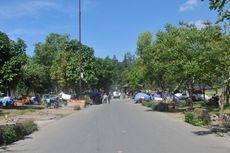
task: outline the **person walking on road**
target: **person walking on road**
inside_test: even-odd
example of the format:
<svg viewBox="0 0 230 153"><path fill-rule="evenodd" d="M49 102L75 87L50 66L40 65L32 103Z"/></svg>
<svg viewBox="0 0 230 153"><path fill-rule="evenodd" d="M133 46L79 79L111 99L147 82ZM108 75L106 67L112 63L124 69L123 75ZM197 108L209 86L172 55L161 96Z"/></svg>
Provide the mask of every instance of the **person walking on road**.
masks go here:
<svg viewBox="0 0 230 153"><path fill-rule="evenodd" d="M107 103L108 105L108 96L105 91L103 95L102 103Z"/></svg>
<svg viewBox="0 0 230 153"><path fill-rule="evenodd" d="M111 98L111 94L112 93L108 92L108 102L110 105Z"/></svg>

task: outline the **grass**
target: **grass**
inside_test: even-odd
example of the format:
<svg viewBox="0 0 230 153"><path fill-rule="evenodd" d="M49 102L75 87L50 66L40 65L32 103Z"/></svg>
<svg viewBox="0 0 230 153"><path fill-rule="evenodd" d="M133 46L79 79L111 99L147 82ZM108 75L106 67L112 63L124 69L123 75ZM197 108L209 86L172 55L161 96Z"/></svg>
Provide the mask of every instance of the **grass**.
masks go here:
<svg viewBox="0 0 230 153"><path fill-rule="evenodd" d="M198 101L200 102L193 102L193 106L194 110L196 108L202 108L207 109L210 114L218 114L219 112L219 107L217 106L211 106L205 105L203 101ZM186 102L182 102L179 104L179 108L177 109L182 110L188 110L189 108L190 107L186 105ZM226 106L224 108L224 113L230 115L230 105Z"/></svg>
<svg viewBox="0 0 230 153"><path fill-rule="evenodd" d="M226 106L225 105L224 113L230 115L230 105Z"/></svg>
<svg viewBox="0 0 230 153"><path fill-rule="evenodd" d="M20 115L23 115L27 113L35 112L37 110L44 109L44 106L38 105L26 105L22 106L18 106L12 109L1 109L0 112L0 117L5 117L6 114L8 117L12 117Z"/></svg>
<svg viewBox="0 0 230 153"><path fill-rule="evenodd" d="M0 116L5 116L6 115L10 117L12 116L16 116L25 114L30 112L34 112L37 110L29 109L24 110L10 109L5 109L0 111Z"/></svg>

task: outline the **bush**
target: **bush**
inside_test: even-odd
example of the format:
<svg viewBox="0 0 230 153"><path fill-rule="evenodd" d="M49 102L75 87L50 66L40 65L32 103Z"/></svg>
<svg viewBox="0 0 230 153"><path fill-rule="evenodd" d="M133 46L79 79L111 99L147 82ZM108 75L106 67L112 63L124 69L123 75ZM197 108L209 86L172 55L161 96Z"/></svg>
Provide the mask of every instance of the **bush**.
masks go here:
<svg viewBox="0 0 230 153"><path fill-rule="evenodd" d="M185 122L192 124L193 124L194 116L193 112L186 112L185 115Z"/></svg>
<svg viewBox="0 0 230 153"><path fill-rule="evenodd" d="M210 117L208 111L205 109L200 108L196 108L195 110L194 108L194 118L197 119L201 120L205 123L203 124L208 124L210 121Z"/></svg>
<svg viewBox="0 0 230 153"><path fill-rule="evenodd" d="M200 119L194 119L193 124L193 125L198 126L202 126L206 125L206 122L204 120Z"/></svg>
<svg viewBox="0 0 230 153"><path fill-rule="evenodd" d="M21 130L23 135L25 136L30 134L33 133L33 132L38 130L38 128L36 124L32 121L30 120L26 120L28 121L25 121L21 123L16 124L16 127L19 127Z"/></svg>
<svg viewBox="0 0 230 153"><path fill-rule="evenodd" d="M153 102L143 102L142 104L143 106L151 108L153 104Z"/></svg>
<svg viewBox="0 0 230 153"><path fill-rule="evenodd" d="M17 136L16 132L12 126L9 126L5 127L2 131L2 137L4 144L9 144L15 142L17 140Z"/></svg>
<svg viewBox="0 0 230 153"><path fill-rule="evenodd" d="M185 122L186 122L193 125L198 126L203 126L207 124L208 123L204 120L200 118L197 118L194 113L195 112L186 112L185 115Z"/></svg>
<svg viewBox="0 0 230 153"><path fill-rule="evenodd" d="M179 107L183 107L181 108L186 107L188 106L186 102L180 102L179 105Z"/></svg>
<svg viewBox="0 0 230 153"><path fill-rule="evenodd" d="M152 106L152 110L163 112L168 112L169 110L169 104L168 104L161 102L159 103L154 106Z"/></svg>
<svg viewBox="0 0 230 153"><path fill-rule="evenodd" d="M21 122L14 125L6 126L1 127L0 134L0 145L13 143L14 142L20 139L22 139L27 135L28 135L37 130L39 130L38 129L37 125L32 121L28 120L27 121Z"/></svg>

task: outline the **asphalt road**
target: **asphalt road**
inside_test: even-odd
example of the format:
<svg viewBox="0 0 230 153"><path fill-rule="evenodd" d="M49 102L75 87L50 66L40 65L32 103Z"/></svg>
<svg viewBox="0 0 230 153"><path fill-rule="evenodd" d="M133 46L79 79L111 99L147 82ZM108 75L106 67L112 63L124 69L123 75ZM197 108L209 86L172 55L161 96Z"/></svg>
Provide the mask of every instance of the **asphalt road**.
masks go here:
<svg viewBox="0 0 230 153"><path fill-rule="evenodd" d="M127 101L114 100L111 104L105 104L97 106L93 106L75 113L69 116L54 122L50 123L25 139L3 149L0 152L19 153L230 153L230 140L225 138L220 138L213 134L201 135L194 134L199 131L204 131L204 129L195 127L171 118L162 113L150 111L150 110L139 105L132 104Z"/></svg>

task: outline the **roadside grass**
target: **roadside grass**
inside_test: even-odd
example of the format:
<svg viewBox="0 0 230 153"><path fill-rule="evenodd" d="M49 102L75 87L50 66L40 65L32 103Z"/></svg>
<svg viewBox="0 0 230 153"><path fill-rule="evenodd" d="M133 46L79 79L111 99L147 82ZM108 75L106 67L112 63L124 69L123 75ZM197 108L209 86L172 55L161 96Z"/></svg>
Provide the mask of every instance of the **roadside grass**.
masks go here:
<svg viewBox="0 0 230 153"><path fill-rule="evenodd" d="M193 109L199 108L204 109L206 109L207 110L209 114L214 114L218 115L219 113L219 107L217 106L211 105L207 105L205 102L201 101L196 101L198 102L193 102ZM185 101L178 103L176 109L168 109L167 113L168 112L175 113L184 113L191 109L190 108ZM145 102L141 104L144 106L150 108L155 108L158 104L154 102L150 101L151 102ZM228 115L230 115L230 105L226 105L224 108L224 113ZM152 109L155 110L157 109Z"/></svg>
<svg viewBox="0 0 230 153"><path fill-rule="evenodd" d="M149 101L151 102L146 102L142 103L143 106L151 108L149 107L151 107L153 111L167 112L170 113L180 113L182 116L184 113L184 121L188 123L192 124L196 126L204 126L211 125L210 116L214 114L218 116L219 114L219 108L218 104L211 103L202 101L196 101L192 103L194 105L193 106L192 110L186 101L182 101L177 103L168 103L167 101L163 103L159 102ZM224 114L229 115L230 115L230 104L224 106ZM213 90L206 91L205 95L211 96L216 93L216 91L214 90ZM221 91L219 90L217 92L218 93ZM209 116L208 118L206 117Z"/></svg>
<svg viewBox="0 0 230 153"><path fill-rule="evenodd" d="M35 112L36 110L40 110L45 108L44 106L40 105L24 105L22 106L17 106L11 109L1 109L0 112L0 117L5 117L7 114L7 117L12 117L20 115L23 115L27 113Z"/></svg>

